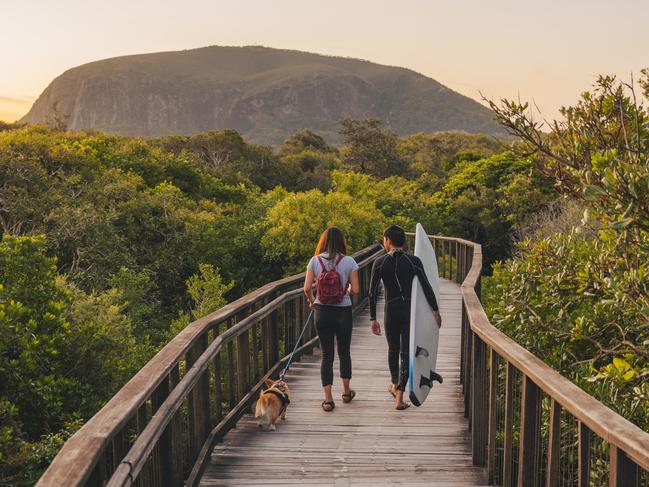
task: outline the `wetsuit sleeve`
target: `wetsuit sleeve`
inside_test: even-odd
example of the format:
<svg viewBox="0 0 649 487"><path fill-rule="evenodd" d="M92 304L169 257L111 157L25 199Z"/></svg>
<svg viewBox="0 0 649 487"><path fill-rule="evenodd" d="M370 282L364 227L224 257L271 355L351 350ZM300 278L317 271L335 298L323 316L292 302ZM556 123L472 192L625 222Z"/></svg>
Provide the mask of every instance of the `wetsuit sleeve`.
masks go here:
<svg viewBox="0 0 649 487"><path fill-rule="evenodd" d="M382 277L381 275L382 265L383 259L381 258L374 261L371 274L369 292L370 317L371 321L376 319L376 307L378 295L379 285L380 281Z"/></svg>
<svg viewBox="0 0 649 487"><path fill-rule="evenodd" d="M439 309L437 301L434 292L426 275L421 261L418 257L414 257L415 261L414 267L416 275L419 279L426 298L433 311L438 311Z"/></svg>

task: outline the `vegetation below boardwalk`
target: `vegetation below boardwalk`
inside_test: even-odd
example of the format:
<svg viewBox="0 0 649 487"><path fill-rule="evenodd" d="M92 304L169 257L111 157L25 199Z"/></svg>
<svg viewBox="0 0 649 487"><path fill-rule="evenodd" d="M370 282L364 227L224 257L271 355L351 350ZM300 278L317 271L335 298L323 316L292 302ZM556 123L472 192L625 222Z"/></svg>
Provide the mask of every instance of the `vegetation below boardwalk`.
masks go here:
<svg viewBox="0 0 649 487"><path fill-rule="evenodd" d="M538 125L530 119L526 105L509 102L494 107L503 123L524 141L525 149L535 155L543 172L554 179L560 192L577 200L562 200L539 214L527 229L528 238L519 244L514 258L495 265L487 289L485 301L493 323L539 357L607 405L645 430L649 431L649 179L649 112L635 101L639 96L633 87L609 77L601 77L592 92L584 93L576 106L563 109L564 122L555 124L550 135L541 133ZM595 465L591 479L594 485L602 485L608 472L604 463ZM649 94L649 81L645 71L640 83L645 99Z"/></svg>
<svg viewBox="0 0 649 487"><path fill-rule="evenodd" d="M647 429L647 226L647 185L646 114L634 106L614 80L602 79L597 90L565 113L569 121L548 137L526 119L526 107L508 102L494 107L503 123L524 141L508 148L487 137L458 134L423 134L400 138L375 119L341 121L342 148L329 147L317 134L303 129L277 149L247 143L232 130L146 140L40 127L0 126L0 484L29 485L36 480L62 443L165 343L191 321L269 281L302 270L321 230L332 223L343 228L354 251L378 239L389 221L412 230L419 220L429 232L467 238L482 243L487 269L496 262L485 298L494 324L615 409Z"/></svg>

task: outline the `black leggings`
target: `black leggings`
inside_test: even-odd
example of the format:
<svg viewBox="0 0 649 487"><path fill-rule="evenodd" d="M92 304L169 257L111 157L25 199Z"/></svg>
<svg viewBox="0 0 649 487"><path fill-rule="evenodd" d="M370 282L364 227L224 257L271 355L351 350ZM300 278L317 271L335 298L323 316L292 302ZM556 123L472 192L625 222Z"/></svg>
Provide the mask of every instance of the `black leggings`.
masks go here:
<svg viewBox="0 0 649 487"><path fill-rule="evenodd" d="M410 320L410 300L404 301L400 299L387 304L385 308L385 333L388 344L388 360L392 383L397 385L398 390L404 391L409 377L409 342Z"/></svg>
<svg viewBox="0 0 649 487"><path fill-rule="evenodd" d="M337 343L340 366L340 377L344 379L351 379L352 371L352 365L351 361L350 348L352 333L352 306L346 306L342 307L322 305L316 305L315 318L315 325L320 341L322 351L321 374L322 386L333 385L334 337Z"/></svg>

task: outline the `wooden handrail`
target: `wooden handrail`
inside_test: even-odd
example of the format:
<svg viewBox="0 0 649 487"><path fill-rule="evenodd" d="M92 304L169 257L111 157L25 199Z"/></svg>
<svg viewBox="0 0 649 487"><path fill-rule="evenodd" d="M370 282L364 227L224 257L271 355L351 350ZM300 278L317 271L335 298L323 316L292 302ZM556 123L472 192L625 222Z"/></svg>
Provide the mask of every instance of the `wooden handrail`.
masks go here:
<svg viewBox="0 0 649 487"><path fill-rule="evenodd" d="M141 433L128 453L122 461L108 483L108 487L114 487L131 485L139 473L158 440L176 412L217 354L225 344L246 331L256 322L266 317L280 305L302 293L301 288L283 294L256 312L248 316L236 325L217 337L186 373L184 377L168 396Z"/></svg>
<svg viewBox="0 0 649 487"><path fill-rule="evenodd" d="M539 475L541 392L550 398L553 414L557 415L563 410L578 421L579 441L585 452L589 452L590 432L610 445L610 485L631 487L637 485L641 475L638 468L649 471L649 434L615 412L583 390L491 324L480 301L480 285L482 265L481 245L464 240L446 237L430 237L438 252L441 274L461 284L463 307L463 319L461 377L464 386L466 406L465 410L471 424L474 464L488 467L490 483L497 483L493 472L496 462L495 444L498 426L496 422L498 359L504 360L510 373L514 367L522 376L522 392L520 416L520 438L517 480L519 486L536 485L540 476L545 475L547 486L558 484L560 454L551 447L554 433L554 448L560 448L558 438L559 418L554 418L549 439L547 469ZM589 485L590 456L586 455L578 464L579 475L584 485ZM505 443L503 470L512 467L506 463L514 460ZM502 485L509 485L516 473L510 472L509 476L505 475ZM513 399L502 398L508 407L513 408ZM511 435L512 425L505 425ZM491 362L486 360L491 350ZM513 413L505 416L513 420ZM513 380L508 372L508 382ZM490 368L491 378L486 377Z"/></svg>
<svg viewBox="0 0 649 487"><path fill-rule="evenodd" d="M206 367L224 346L239 337L290 300L300 298L304 272L293 276L270 283L208 315L191 323L154 356L104 407L67 441L39 481L38 486L102 485L110 478L123 475L126 457L124 433L129 423L137 420L137 437L128 454L129 459L136 456L139 470L163 432L160 428L168 427L172 416L182 406L181 401L194 392L198 382L204 379ZM374 244L352 255L363 269L384 252L380 245ZM208 348L208 333L238 318L239 322L216 336ZM296 326L289 310L285 310L283 326L285 334ZM295 319L305 303L295 303ZM129 466L128 478L132 480L135 475ZM147 407L152 411L152 418L147 421ZM366 275L362 280L366 288L370 281ZM181 379L182 364L186 370ZM238 370L239 375L247 371ZM262 304L261 310L254 309Z"/></svg>
<svg viewBox="0 0 649 487"><path fill-rule="evenodd" d="M137 480L140 485L181 485L185 477L188 485L194 485L213 446L236 422L258 395L265 378L273 376L287 359L276 356L281 342L285 351L294 344L296 327L306 316L301 288L303 273L264 286L215 312L192 323L168 344L65 444L37 485L42 486L94 485L129 486ZM547 486L558 485L560 450L561 413L569 415L577 425L580 457L577 467L582 484L587 486L590 467L590 437L594 435L609 444L610 486L635 486L649 468L649 434L622 417L578 387L513 340L491 325L480 301L482 254L480 245L453 237L430 237L437 252L440 275L461 284L462 304L462 330L460 379L464 390L465 413L470 423L474 464L487 467L490 482L502 485L537 485L543 475ZM354 255L361 268L362 297L355 300L356 309L362 307L366 298L370 264L384 252L375 244ZM548 449L542 449L541 408L544 395L550 399ZM514 471L514 430L519 432L518 470ZM183 467L179 455L186 442L192 464ZM311 333L297 352L307 352L318 339ZM500 361L505 361L505 388L499 387ZM180 435L181 417L189 420L189 429L184 436ZM539 457L547 450L546 470L540 471ZM250 351L250 346L257 347L261 339L264 348L262 361L259 350ZM504 425L497 424L498 408L503 409ZM130 445L125 439L129 430L136 435ZM218 367L223 363L232 365L227 374ZM227 402L229 410L223 418L221 406ZM227 385L229 396L227 401L221 385ZM496 448L496 441L503 441L502 452Z"/></svg>

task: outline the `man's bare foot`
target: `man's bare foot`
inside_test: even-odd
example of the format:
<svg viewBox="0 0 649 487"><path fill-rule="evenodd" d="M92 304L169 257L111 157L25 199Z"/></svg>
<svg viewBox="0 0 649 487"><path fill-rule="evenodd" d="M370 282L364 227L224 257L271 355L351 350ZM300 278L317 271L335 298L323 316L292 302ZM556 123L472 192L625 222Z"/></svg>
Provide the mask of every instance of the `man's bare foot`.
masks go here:
<svg viewBox="0 0 649 487"><path fill-rule="evenodd" d="M403 398L403 391L397 389L396 392L396 396L395 394L396 401L395 408L398 410L402 410L407 408L411 405L410 404L404 401Z"/></svg>

